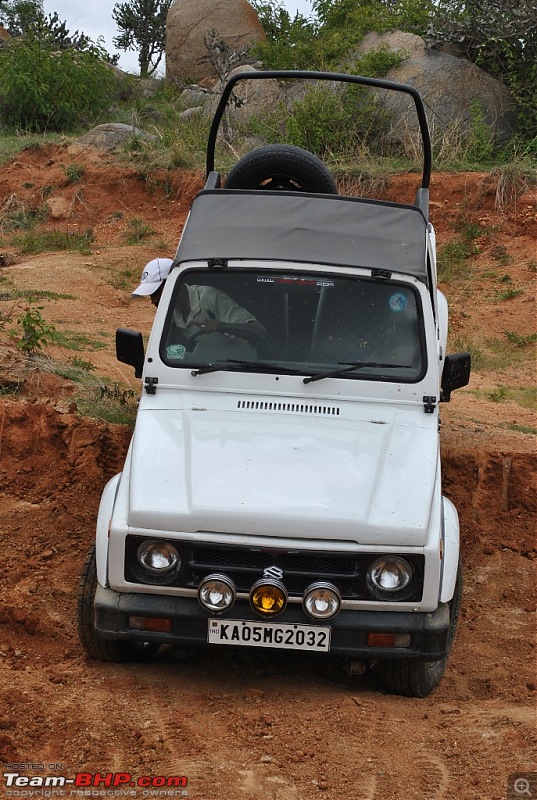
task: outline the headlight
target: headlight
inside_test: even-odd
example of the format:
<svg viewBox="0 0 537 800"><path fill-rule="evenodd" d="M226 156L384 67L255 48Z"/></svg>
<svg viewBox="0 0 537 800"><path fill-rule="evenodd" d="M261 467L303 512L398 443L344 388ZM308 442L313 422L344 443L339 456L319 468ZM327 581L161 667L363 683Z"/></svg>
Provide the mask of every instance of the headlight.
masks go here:
<svg viewBox="0 0 537 800"><path fill-rule="evenodd" d="M176 548L168 542L159 540L146 540L138 547L137 556L139 562L143 568L153 575L165 576L172 572L176 572L180 569L181 563L180 557Z"/></svg>
<svg viewBox="0 0 537 800"><path fill-rule="evenodd" d="M273 617L282 612L285 608L287 604L287 592L284 586L279 580L262 578L253 585L250 594L250 603L252 608L260 614L266 617Z"/></svg>
<svg viewBox="0 0 537 800"><path fill-rule="evenodd" d="M373 595L379 599L386 600L390 599L397 600L404 599L405 590L409 585L413 576L413 569L409 562L402 557L386 555L375 560L368 570L366 579L369 590Z"/></svg>
<svg viewBox="0 0 537 800"><path fill-rule="evenodd" d="M338 613L341 605L341 596L339 590L330 583L319 582L311 585L306 589L303 598L303 607L307 614L313 618L326 620Z"/></svg>
<svg viewBox="0 0 537 800"><path fill-rule="evenodd" d="M218 613L226 610L232 606L235 600L236 592L234 584L227 576L219 574L213 574L206 577L200 584L198 588L198 600L203 607L211 612Z"/></svg>

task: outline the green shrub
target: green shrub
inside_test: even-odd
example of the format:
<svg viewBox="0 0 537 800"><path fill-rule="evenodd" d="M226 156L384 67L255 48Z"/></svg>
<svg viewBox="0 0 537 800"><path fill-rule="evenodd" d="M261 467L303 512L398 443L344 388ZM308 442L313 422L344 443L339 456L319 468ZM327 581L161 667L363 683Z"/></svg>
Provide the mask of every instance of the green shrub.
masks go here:
<svg viewBox="0 0 537 800"><path fill-rule="evenodd" d="M91 253L91 245L94 240L94 235L90 228L83 233L77 233L65 232L57 230L47 231L41 233L31 230L22 235L13 237L12 242L18 247L21 254L34 254L44 252L57 251L76 251L87 255Z"/></svg>
<svg viewBox="0 0 537 800"><path fill-rule="evenodd" d="M144 222L138 218L132 218L128 223L128 229L124 232L123 237L128 244L138 244L143 242L155 234L155 231L150 224Z"/></svg>
<svg viewBox="0 0 537 800"><path fill-rule="evenodd" d="M269 116L264 114L251 122L251 132L269 141L281 141L301 147L314 153L322 159L331 157L337 159L356 159L356 154L370 148L379 153L379 147L389 126L390 116L378 95L369 88L349 83L339 83L336 87L324 81L309 87L301 99L294 102L290 110L282 107ZM347 70L352 74L373 77L382 77L393 67L405 60L406 55L403 51L393 52L380 48L355 61Z"/></svg>
<svg viewBox="0 0 537 800"><path fill-rule="evenodd" d="M71 48L61 49L41 32L37 34L14 38L0 50L0 118L5 125L27 131L72 130L87 116L94 118L108 105L112 91L113 73L101 59L101 50L91 44L84 50Z"/></svg>
<svg viewBox="0 0 537 800"><path fill-rule="evenodd" d="M81 180L85 173L85 166L75 163L73 163L67 166L63 164L61 166L64 172L70 183L75 183Z"/></svg>
<svg viewBox="0 0 537 800"><path fill-rule="evenodd" d="M29 303L24 312L19 315L16 320L19 330L15 329L11 330L11 335L17 338L17 345L22 352L29 356L41 349L47 344L54 340L56 331L55 326L46 322L41 313L43 306L33 307Z"/></svg>

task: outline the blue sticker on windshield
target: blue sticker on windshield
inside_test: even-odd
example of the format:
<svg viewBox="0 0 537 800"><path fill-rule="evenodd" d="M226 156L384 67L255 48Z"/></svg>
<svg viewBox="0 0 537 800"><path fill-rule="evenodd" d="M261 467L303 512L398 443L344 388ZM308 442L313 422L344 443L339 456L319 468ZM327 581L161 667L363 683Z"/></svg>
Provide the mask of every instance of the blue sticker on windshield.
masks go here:
<svg viewBox="0 0 537 800"><path fill-rule="evenodd" d="M408 303L406 296L401 292L396 292L390 297L389 301L389 305L392 311L396 312L400 312L404 311L407 307Z"/></svg>
<svg viewBox="0 0 537 800"><path fill-rule="evenodd" d="M173 344L168 346L167 346L166 350L168 359L183 359L186 351L186 349L183 345L179 344Z"/></svg>

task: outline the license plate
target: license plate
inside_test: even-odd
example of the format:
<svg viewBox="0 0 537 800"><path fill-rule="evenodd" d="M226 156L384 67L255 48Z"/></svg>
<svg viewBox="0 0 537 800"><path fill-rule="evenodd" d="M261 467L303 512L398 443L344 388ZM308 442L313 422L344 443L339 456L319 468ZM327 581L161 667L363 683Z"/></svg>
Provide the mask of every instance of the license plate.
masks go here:
<svg viewBox="0 0 537 800"><path fill-rule="evenodd" d="M284 624L244 621L238 620L210 619L208 623L208 643L213 644L234 645L283 649L303 650L321 652L329 652L331 628L293 624Z"/></svg>

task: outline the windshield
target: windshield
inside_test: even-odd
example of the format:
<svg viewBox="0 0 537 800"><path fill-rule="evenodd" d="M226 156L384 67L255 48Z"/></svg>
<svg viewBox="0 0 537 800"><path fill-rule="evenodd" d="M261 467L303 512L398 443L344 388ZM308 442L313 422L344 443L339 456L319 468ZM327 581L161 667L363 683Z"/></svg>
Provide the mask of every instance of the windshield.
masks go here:
<svg viewBox="0 0 537 800"><path fill-rule="evenodd" d="M412 286L392 280L356 277L225 268L216 272L194 269L185 272L177 282L168 311L160 348L161 357L168 366L191 369L194 375L219 370L292 373L321 379L325 374L346 379L415 382L423 377L425 360L419 310L419 296Z"/></svg>

